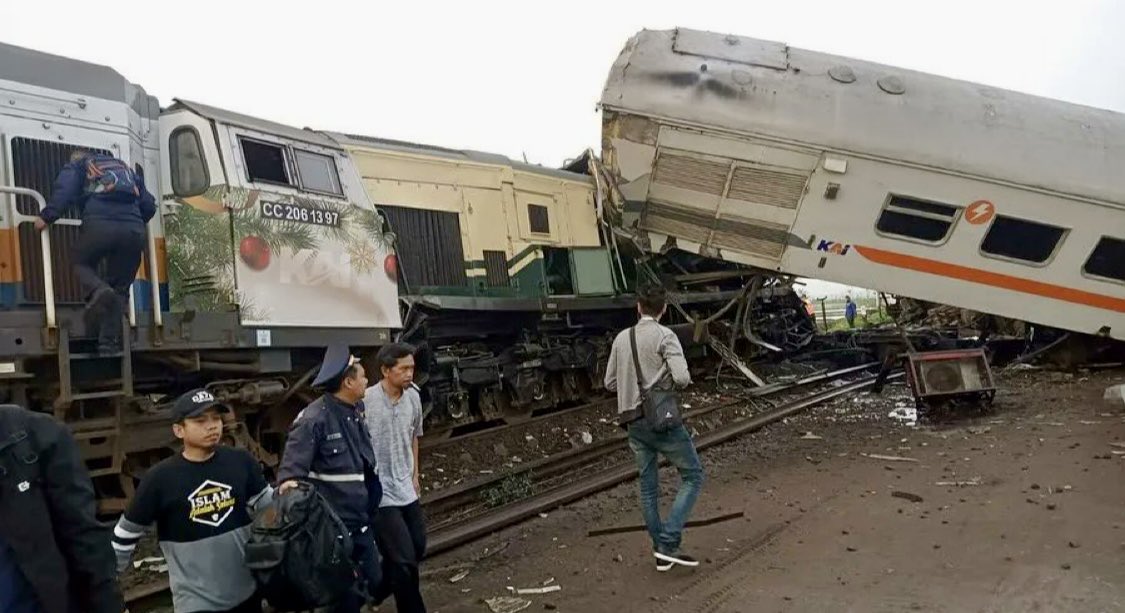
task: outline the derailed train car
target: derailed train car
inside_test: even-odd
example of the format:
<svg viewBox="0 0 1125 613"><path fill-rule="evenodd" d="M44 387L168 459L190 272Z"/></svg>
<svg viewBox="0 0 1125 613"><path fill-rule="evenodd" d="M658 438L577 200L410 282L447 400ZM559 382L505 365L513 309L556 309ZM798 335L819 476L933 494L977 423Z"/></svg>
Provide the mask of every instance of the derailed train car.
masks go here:
<svg viewBox="0 0 1125 613"><path fill-rule="evenodd" d="M670 244L690 252L773 271L845 283L1109 339L1125 340L1125 194L1117 170L1125 159L1125 115L750 38L683 29L640 32L629 41L610 70L603 95L603 161L620 192L606 219L654 252Z"/></svg>

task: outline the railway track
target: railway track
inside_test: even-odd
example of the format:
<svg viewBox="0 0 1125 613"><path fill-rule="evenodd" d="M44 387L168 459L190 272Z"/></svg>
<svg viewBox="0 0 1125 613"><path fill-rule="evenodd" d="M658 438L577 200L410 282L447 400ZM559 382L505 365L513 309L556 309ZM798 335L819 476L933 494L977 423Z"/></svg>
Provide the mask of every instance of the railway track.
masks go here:
<svg viewBox="0 0 1125 613"><path fill-rule="evenodd" d="M541 513L615 486L636 476L636 470L626 445L626 434L622 433L593 444L555 454L479 479L429 493L422 501L429 524L428 557L444 552ZM736 397L686 411L684 415L688 422L749 405L763 409L747 416L735 418L696 437L696 446L700 451L758 429L826 401L870 387L876 378L864 373L879 365L872 363L818 374L789 382L773 384L753 389ZM499 487L507 480L523 477L533 480L535 493L501 506L489 507L482 502L489 490ZM134 612L154 610L142 603L160 600L169 591L166 578L129 589L125 598ZM606 401L600 400L566 412L603 406ZM860 379L840 385L835 382L861 374Z"/></svg>
<svg viewBox="0 0 1125 613"><path fill-rule="evenodd" d="M428 540L428 557L446 551L533 516L617 485L636 476L636 467L625 445L625 435L595 445L553 456L537 462L538 466L527 466L460 487L441 496L430 495L424 503L430 525ZM875 375L869 375L839 386L818 387L811 393L787 395L781 402L768 409L721 425L696 437L696 448L701 451L763 427L821 403L868 388L875 382ZM535 474L537 493L507 505L474 513L457 508L458 502L480 511L479 494L509 478L529 472ZM801 380L755 397L760 398L831 382L873 367L865 365ZM743 397L687 412L684 417L693 419L747 402L754 397ZM452 519L443 519L446 512Z"/></svg>

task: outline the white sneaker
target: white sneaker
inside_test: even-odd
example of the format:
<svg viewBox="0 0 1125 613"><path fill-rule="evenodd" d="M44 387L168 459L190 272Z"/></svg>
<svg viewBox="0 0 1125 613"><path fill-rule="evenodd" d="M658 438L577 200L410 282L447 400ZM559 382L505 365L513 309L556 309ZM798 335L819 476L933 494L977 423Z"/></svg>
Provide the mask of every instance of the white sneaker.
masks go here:
<svg viewBox="0 0 1125 613"><path fill-rule="evenodd" d="M699 561L679 550L668 553L663 553L659 551L654 551L654 555L657 559L670 564L678 564L690 567L695 567L699 565Z"/></svg>

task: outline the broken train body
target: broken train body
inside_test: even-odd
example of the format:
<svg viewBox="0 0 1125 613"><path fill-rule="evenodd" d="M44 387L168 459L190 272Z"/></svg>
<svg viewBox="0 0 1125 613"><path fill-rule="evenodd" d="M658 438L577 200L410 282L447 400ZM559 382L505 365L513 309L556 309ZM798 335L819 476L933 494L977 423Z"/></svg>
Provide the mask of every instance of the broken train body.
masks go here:
<svg viewBox="0 0 1125 613"><path fill-rule="evenodd" d="M606 216L620 232L654 253L672 246L693 253L773 271L854 285L1107 339L1125 340L1125 192L1117 172L1125 158L1125 115L750 38L682 29L640 32L629 41L610 70L601 101L603 116L602 161L619 190Z"/></svg>

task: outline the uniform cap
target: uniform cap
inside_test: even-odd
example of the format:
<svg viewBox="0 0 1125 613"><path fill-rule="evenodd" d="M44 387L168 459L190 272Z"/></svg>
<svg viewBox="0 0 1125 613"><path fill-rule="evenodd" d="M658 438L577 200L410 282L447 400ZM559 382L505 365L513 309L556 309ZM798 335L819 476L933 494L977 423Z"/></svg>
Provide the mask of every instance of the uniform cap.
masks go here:
<svg viewBox="0 0 1125 613"><path fill-rule="evenodd" d="M350 366L359 360L351 355L348 345L338 344L328 346L319 372L312 384L313 387L322 385L337 378L345 372Z"/></svg>

